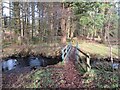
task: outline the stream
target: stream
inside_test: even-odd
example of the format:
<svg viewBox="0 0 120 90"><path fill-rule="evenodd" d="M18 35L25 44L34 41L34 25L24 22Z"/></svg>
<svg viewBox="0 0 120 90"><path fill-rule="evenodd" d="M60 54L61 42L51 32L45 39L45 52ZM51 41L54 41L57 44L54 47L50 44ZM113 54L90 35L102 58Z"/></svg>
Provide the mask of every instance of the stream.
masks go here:
<svg viewBox="0 0 120 90"><path fill-rule="evenodd" d="M23 69L25 67L29 67L31 70L36 69L42 67L46 67L48 65L53 65L58 63L63 60L61 58L60 56L52 58L53 57L43 57L39 56L35 57L36 56L29 56L31 57L17 58L8 58L2 61L0 64L2 68L2 72L10 72L16 70L20 69L19 70L22 68Z"/></svg>
<svg viewBox="0 0 120 90"><path fill-rule="evenodd" d="M92 58L90 65L94 68L98 67L103 68L107 68L112 69L112 68L116 70L119 69L120 63L119 62L120 60L115 58L113 60L113 64L109 58L101 58L99 59L95 59L93 60Z"/></svg>
<svg viewBox="0 0 120 90"><path fill-rule="evenodd" d="M30 57L16 58L8 58L4 60L0 64L2 68L2 72L4 73L9 72L16 70L17 72L17 70L21 71L19 70L26 68L24 67L29 67L30 71L31 70L35 69L34 70L41 67L45 67L49 65L53 65L58 63L63 60L62 59L60 56L59 56L52 58L53 57L48 57L34 56L28 56ZM91 59L92 62L90 64L93 68L97 66L98 68L98 66L101 67L109 67L114 69L118 69L120 64L116 62L113 63L113 64L110 62L105 61L107 60L102 60L102 61L98 59L96 61L95 59L93 60Z"/></svg>

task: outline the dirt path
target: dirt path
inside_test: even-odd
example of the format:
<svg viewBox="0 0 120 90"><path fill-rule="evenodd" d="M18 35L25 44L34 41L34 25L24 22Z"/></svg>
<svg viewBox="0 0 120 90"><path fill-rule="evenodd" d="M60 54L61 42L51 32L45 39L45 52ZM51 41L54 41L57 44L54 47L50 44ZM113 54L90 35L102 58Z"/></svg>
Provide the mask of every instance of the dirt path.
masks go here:
<svg viewBox="0 0 120 90"><path fill-rule="evenodd" d="M74 47L71 51L70 56L68 59L68 60L65 64L64 71L65 69L64 75L65 81L66 79L66 84L65 85L61 85L61 87L67 87L71 88L82 87L81 77L79 73L75 68L75 51Z"/></svg>
<svg viewBox="0 0 120 90"><path fill-rule="evenodd" d="M67 64L64 68L63 74L63 78L65 81L65 83L60 85L60 87L65 88L69 88L67 87L71 88L82 87L81 78L81 77L77 71L76 70L72 62L71 62L67 63Z"/></svg>
<svg viewBox="0 0 120 90"><path fill-rule="evenodd" d="M74 48L72 49L70 54L71 54L67 61L65 61L65 64L63 68L62 66L63 69L59 71L58 72L57 68L60 68L56 66L55 69L56 67L56 71L51 72L54 73L60 73L61 71L62 74L62 78L61 76L60 80L56 80L59 81L56 83L60 83L58 87L65 88L80 88L84 85L82 85L81 76L78 71L77 71L75 67L75 62L74 64L75 60L75 57L74 52L75 54L75 49Z"/></svg>

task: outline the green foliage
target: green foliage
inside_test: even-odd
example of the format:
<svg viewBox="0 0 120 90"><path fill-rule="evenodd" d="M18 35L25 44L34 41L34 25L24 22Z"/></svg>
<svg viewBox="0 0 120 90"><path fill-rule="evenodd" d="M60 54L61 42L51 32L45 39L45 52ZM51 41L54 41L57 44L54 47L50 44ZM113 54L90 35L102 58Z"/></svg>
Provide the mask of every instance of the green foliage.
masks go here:
<svg viewBox="0 0 120 90"><path fill-rule="evenodd" d="M103 27L103 24L105 19L103 15L101 14L96 14L96 16L94 18L94 25L97 26L95 27L99 29Z"/></svg>
<svg viewBox="0 0 120 90"><path fill-rule="evenodd" d="M107 26L107 25L109 22L110 20L112 28L110 28L109 32L113 27L115 32L116 30L114 29L118 26L115 25L117 25L118 15L117 15L115 7L114 8L115 3L111 3L97 2L74 2L76 3L72 3L72 7L74 11L76 17L79 23L79 25L81 25L78 30L80 31L77 32L83 32L85 31L88 35L88 33L90 34L97 33L101 33L102 35L102 28ZM80 30L81 28L83 31ZM113 9L112 11L110 10ZM110 13L111 11L111 15Z"/></svg>
<svg viewBox="0 0 120 90"><path fill-rule="evenodd" d="M80 18L80 24L82 25L86 25L90 23L90 21L91 21L89 17L83 16Z"/></svg>

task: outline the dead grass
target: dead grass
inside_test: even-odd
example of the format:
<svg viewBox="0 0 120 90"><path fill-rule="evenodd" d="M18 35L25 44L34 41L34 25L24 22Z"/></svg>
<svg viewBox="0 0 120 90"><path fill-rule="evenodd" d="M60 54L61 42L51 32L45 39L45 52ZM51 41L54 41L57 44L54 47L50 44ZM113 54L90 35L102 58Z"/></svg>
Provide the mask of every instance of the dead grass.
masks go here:
<svg viewBox="0 0 120 90"><path fill-rule="evenodd" d="M103 44L95 43L91 42L93 43L89 42L84 42L80 43L79 41L79 48L85 52L91 54L103 57L109 57L110 55L110 48L107 46ZM113 58L114 57L118 57L118 47L117 46L113 46L112 51ZM76 43L74 43L74 46L76 46Z"/></svg>

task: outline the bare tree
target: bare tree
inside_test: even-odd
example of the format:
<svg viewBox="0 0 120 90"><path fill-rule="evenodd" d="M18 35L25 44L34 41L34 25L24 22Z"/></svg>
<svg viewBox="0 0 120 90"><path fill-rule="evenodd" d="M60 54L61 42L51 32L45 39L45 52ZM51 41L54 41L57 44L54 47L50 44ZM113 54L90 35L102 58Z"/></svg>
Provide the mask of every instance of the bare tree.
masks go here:
<svg viewBox="0 0 120 90"><path fill-rule="evenodd" d="M67 35L66 28L66 17L65 12L66 12L65 8L65 4L63 3L62 2L62 6L61 19L61 30L62 32L61 43L64 43L62 44L66 43L66 37L67 39L66 33Z"/></svg>

